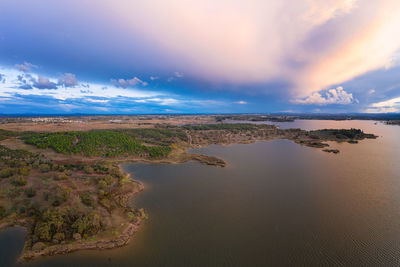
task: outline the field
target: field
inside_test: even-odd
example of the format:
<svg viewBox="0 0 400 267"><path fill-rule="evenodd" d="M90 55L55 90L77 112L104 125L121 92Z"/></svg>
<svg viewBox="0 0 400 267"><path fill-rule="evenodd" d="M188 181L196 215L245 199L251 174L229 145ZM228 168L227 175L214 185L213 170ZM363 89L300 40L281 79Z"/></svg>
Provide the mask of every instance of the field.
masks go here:
<svg viewBox="0 0 400 267"><path fill-rule="evenodd" d="M172 125L197 124L216 123L215 116L185 115L179 116L159 115L148 115L144 116L95 116L73 117L54 117L32 118L4 118L0 119L0 129L21 132L25 131L44 132L75 131L103 130L110 129L122 129L145 128L151 128L156 126L154 125Z"/></svg>

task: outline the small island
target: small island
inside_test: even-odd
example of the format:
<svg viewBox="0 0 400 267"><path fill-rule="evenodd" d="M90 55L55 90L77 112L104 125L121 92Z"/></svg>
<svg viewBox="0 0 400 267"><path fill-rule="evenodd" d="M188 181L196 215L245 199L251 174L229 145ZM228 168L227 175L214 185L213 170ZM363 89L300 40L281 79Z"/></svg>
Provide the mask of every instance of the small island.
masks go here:
<svg viewBox="0 0 400 267"><path fill-rule="evenodd" d="M400 125L400 120L390 120L385 122L387 123L385 124L392 125Z"/></svg>
<svg viewBox="0 0 400 267"><path fill-rule="evenodd" d="M45 122L41 128L35 122L30 129L27 125L23 131L0 130L0 229L18 225L27 228L27 238L21 259L28 260L47 255L63 254L78 250L89 249L108 249L122 246L128 243L139 226L147 217L145 211L139 207L135 207L131 200L132 196L144 189L143 185L122 171L120 163L133 161L176 164L193 160L204 164L221 167L225 167L227 163L222 159L205 155L187 153L188 149L208 146L212 144L225 145L282 139L291 140L298 144L336 154L338 149L330 149L327 141L356 143L360 140L377 138L372 134L367 134L358 129L326 129L311 131L296 129L283 130L273 125L209 123L197 123L193 120L179 126L179 119L175 119L174 123L162 123L158 120L133 127L131 123L126 125L122 122L103 122L104 129L96 129L96 122L93 128L80 131L65 130L57 131L60 122ZM61 128L74 129L73 125L62 123ZM4 128L17 126L3 123ZM38 129L52 129L45 132ZM183 121L188 122L186 116Z"/></svg>

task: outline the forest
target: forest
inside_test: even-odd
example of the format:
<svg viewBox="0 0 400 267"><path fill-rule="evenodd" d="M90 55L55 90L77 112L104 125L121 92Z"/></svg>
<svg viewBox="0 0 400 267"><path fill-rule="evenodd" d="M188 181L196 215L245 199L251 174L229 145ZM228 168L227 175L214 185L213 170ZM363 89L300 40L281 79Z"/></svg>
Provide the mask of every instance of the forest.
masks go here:
<svg viewBox="0 0 400 267"><path fill-rule="evenodd" d="M366 138L376 138L376 136L372 134L367 134L362 131L363 130L353 128L351 129L326 129L310 131L309 134L311 136L315 136L319 138L320 139L331 139L333 135L338 140L342 139L346 139L359 140Z"/></svg>
<svg viewBox="0 0 400 267"><path fill-rule="evenodd" d="M39 133L35 133L25 134L23 137L25 143L30 144L43 149L49 148L53 149L57 152L65 154L78 154L86 156L91 156L112 157L133 155L137 156L155 158L165 157L170 153L171 149L168 145L144 145L141 140L137 139L136 136L141 136L128 131L96 130L84 132L67 131L69 132Z"/></svg>

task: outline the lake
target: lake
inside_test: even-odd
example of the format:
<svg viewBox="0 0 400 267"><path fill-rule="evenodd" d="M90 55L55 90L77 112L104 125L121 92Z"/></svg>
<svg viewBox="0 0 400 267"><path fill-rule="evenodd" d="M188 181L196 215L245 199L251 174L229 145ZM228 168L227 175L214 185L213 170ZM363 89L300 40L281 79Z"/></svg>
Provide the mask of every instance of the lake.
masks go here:
<svg viewBox="0 0 400 267"><path fill-rule="evenodd" d="M380 136L375 140L362 140L359 144L331 143L331 147L339 149L339 154L330 154L315 148L304 147L287 140L277 140L246 145L216 146L193 150L193 152L217 156L227 161L228 165L224 168L202 165L194 161L179 165L128 163L122 167L135 178L145 183L145 190L133 199L133 205L139 208L143 207L149 215L149 220L144 223L128 246L108 251L83 251L65 255L44 258L24 265L33 266L230 266L301 265L306 266L339 265L389 266L400 265L400 127L367 121L334 121L300 120L295 122L275 123L282 128L320 129L325 128L357 128ZM0 266L12 265L23 246L24 231L14 228L0 233Z"/></svg>

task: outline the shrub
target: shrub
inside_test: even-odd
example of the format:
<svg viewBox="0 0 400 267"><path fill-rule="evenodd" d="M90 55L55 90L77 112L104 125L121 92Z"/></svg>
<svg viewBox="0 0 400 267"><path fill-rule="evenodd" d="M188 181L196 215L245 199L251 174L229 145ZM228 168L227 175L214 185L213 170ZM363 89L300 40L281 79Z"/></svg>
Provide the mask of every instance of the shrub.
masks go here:
<svg viewBox="0 0 400 267"><path fill-rule="evenodd" d="M119 168L114 168L112 169L111 169L109 173L110 173L110 175L117 178L121 178L123 177L123 173L121 172Z"/></svg>
<svg viewBox="0 0 400 267"><path fill-rule="evenodd" d="M119 180L119 183L121 186L125 184L126 183L131 181L128 177L124 176L123 178Z"/></svg>
<svg viewBox="0 0 400 267"><path fill-rule="evenodd" d="M29 187L25 189L24 192L27 197L30 198L34 197L36 195L36 191L33 187Z"/></svg>
<svg viewBox="0 0 400 267"><path fill-rule="evenodd" d="M55 210L47 210L41 214L41 215L35 226L34 231L33 233L35 238L33 239L44 241L51 241L56 234L57 233L62 233L65 227L65 223L63 215L57 210L53 209ZM57 237L59 238L62 236L58 235Z"/></svg>
<svg viewBox="0 0 400 267"><path fill-rule="evenodd" d="M86 237L96 234L101 228L101 222L99 214L95 213L90 213L79 218L72 224L72 228L73 228L75 233L79 233L81 236Z"/></svg>
<svg viewBox="0 0 400 267"><path fill-rule="evenodd" d="M50 192L46 190L46 191L43 192L43 199L46 201L48 201L50 197Z"/></svg>
<svg viewBox="0 0 400 267"><path fill-rule="evenodd" d="M83 170L85 170L83 171L87 174L91 174L94 173L94 169L91 167L87 165L85 165Z"/></svg>
<svg viewBox="0 0 400 267"><path fill-rule="evenodd" d="M36 243L32 246L32 250L36 252L38 252L46 248L46 244L42 242L38 242Z"/></svg>
<svg viewBox="0 0 400 267"><path fill-rule="evenodd" d="M86 205L94 208L95 204L95 202L92 196L92 193L88 191L81 195L81 199L82 203Z"/></svg>
<svg viewBox="0 0 400 267"><path fill-rule="evenodd" d="M106 190L108 187L107 183L103 180L100 180L98 184L98 188L101 190Z"/></svg>
<svg viewBox="0 0 400 267"><path fill-rule="evenodd" d="M15 174L15 169L13 168L5 168L1 170L0 171L0 178L7 178Z"/></svg>
<svg viewBox="0 0 400 267"><path fill-rule="evenodd" d="M11 184L15 186L25 186L27 183L27 181L25 177L19 175L14 177L13 177L11 181Z"/></svg>
<svg viewBox="0 0 400 267"><path fill-rule="evenodd" d="M57 173L53 175L53 179L57 181L63 180L67 180L69 178L65 173L57 174Z"/></svg>
<svg viewBox="0 0 400 267"><path fill-rule="evenodd" d="M34 231L34 235L40 240L47 241L51 241L52 236L51 233L51 224L50 224L46 222L38 222L35 227Z"/></svg>
<svg viewBox="0 0 400 267"><path fill-rule="evenodd" d="M54 194L51 195L51 202L53 206L58 206L62 204L68 200L69 193L70 193L68 189L57 185L53 188Z"/></svg>
<svg viewBox="0 0 400 267"><path fill-rule="evenodd" d="M26 211L26 210L25 206L20 206L18 209L18 213L20 214L24 214Z"/></svg>
<svg viewBox="0 0 400 267"><path fill-rule="evenodd" d="M28 176L30 172L30 169L26 167L23 167L19 169L18 172L19 174L24 176Z"/></svg>
<svg viewBox="0 0 400 267"><path fill-rule="evenodd" d="M148 216L145 212L143 208L139 209L139 216L143 219L148 219Z"/></svg>
<svg viewBox="0 0 400 267"><path fill-rule="evenodd" d="M0 206L0 218L1 218L5 217L6 213L6 209L2 206Z"/></svg>
<svg viewBox="0 0 400 267"><path fill-rule="evenodd" d="M111 175L105 175L103 178L107 185L111 185L113 183L114 179Z"/></svg>
<svg viewBox="0 0 400 267"><path fill-rule="evenodd" d="M13 187L11 187L7 192L7 194L8 198L12 199L16 198L21 195L22 190L21 188Z"/></svg>
<svg viewBox="0 0 400 267"><path fill-rule="evenodd" d="M36 169L39 168L39 163L38 162L34 162L33 164L32 162L32 168Z"/></svg>
<svg viewBox="0 0 400 267"><path fill-rule="evenodd" d="M39 167L40 172L45 173L50 171L51 169L51 167L47 164L40 164Z"/></svg>
<svg viewBox="0 0 400 267"><path fill-rule="evenodd" d="M54 234L53 239L54 241L55 239L58 243L64 240L65 240L65 234L63 233L57 232L59 233Z"/></svg>

